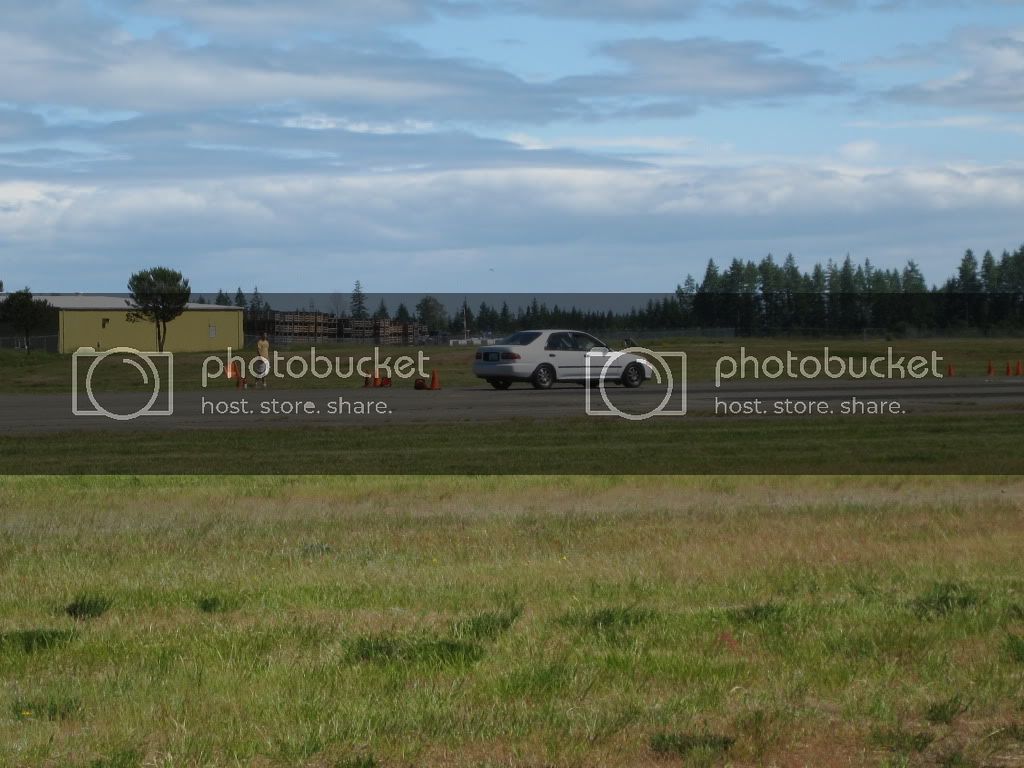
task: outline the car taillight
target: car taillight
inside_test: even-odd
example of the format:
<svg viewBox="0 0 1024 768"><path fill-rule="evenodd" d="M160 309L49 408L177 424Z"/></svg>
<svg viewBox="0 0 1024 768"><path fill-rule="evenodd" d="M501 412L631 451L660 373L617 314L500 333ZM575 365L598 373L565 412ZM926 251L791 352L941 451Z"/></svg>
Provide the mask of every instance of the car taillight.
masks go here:
<svg viewBox="0 0 1024 768"><path fill-rule="evenodd" d="M481 351L477 351L475 354L475 359L479 360L482 359L482 353Z"/></svg>
<svg viewBox="0 0 1024 768"><path fill-rule="evenodd" d="M521 359L521 355L517 353L513 352L502 352L500 356L502 360L517 360Z"/></svg>

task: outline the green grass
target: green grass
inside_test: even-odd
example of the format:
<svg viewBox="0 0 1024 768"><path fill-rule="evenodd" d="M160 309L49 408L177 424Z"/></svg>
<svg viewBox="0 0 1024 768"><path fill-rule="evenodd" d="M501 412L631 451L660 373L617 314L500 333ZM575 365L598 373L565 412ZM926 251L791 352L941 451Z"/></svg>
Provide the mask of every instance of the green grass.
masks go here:
<svg viewBox="0 0 1024 768"><path fill-rule="evenodd" d="M234 596L228 596L216 594L207 594L199 597L196 601L196 606L199 611L210 614L231 612L239 607L241 602L240 599Z"/></svg>
<svg viewBox="0 0 1024 768"><path fill-rule="evenodd" d="M1020 554L1024 545L1024 481L1013 478L859 478L626 477L594 476L367 477L6 477L0 486L0 766L355 766L912 765L1005 765L1024 749L1024 615ZM77 620L64 607L93 604L97 597L108 609Z"/></svg>
<svg viewBox="0 0 1024 768"><path fill-rule="evenodd" d="M1020 473L1024 471L1020 419L1011 411L981 415L949 413L893 418L780 419L666 418L639 423L583 417L548 420L521 419L483 424L398 424L339 428L97 431L60 434L0 435L0 465L9 473L233 473L242 468L253 473L418 473L607 474L611 473L864 474ZM330 556L320 541L303 542L304 557Z"/></svg>
<svg viewBox="0 0 1024 768"><path fill-rule="evenodd" d="M945 725L952 723L955 718L967 711L968 707L960 695L956 695L933 703L928 706L925 712L925 718L931 723Z"/></svg>
<svg viewBox="0 0 1024 768"><path fill-rule="evenodd" d="M711 758L719 753L729 752L735 742L735 738L723 735L710 733L658 733L651 737L651 749L656 755L663 756L693 757L695 753Z"/></svg>
<svg viewBox="0 0 1024 768"><path fill-rule="evenodd" d="M667 338L644 342L641 336L640 343L654 350L686 352L689 381L710 382L714 377L716 361L724 355L738 356L742 346L751 355L763 357L791 352L798 356L822 354L823 347L828 346L831 353L843 357L877 356L892 346L896 355L930 355L933 350L943 357L943 374L947 364L954 364L958 376L981 377L986 375L988 362L992 361L999 376L1003 376L1006 362L1024 359L1024 338L1010 338L861 340L857 339L754 338L750 339ZM39 393L71 392L72 356L38 352L28 353L0 349L0 393L34 392ZM437 368L444 386L466 386L480 384L471 371L475 348L438 346L414 347L382 347L382 356L416 355L420 348L430 359L426 364L427 371ZM145 389L134 370L124 365L98 365L92 385L98 391ZM209 353L179 353L174 356L176 391L200 390L204 363ZM358 377L339 381L338 377L319 379L310 374L301 379L272 379L275 389L359 387L363 383ZM352 344L317 344L318 353L342 359L347 370L349 356L359 358L372 353L372 346ZM309 345L277 350L284 356L309 356ZM211 384L215 389L233 386L230 381L222 380ZM396 381L395 386L412 387L412 382ZM621 346L619 339L607 338L613 347ZM255 355L252 349L241 352L246 357ZM226 350L214 356L224 359Z"/></svg>
<svg viewBox="0 0 1024 768"><path fill-rule="evenodd" d="M69 642L75 638L76 632L72 629L27 629L23 630L14 630L0 633L0 648L9 649L18 649L27 654L60 646Z"/></svg>
<svg viewBox="0 0 1024 768"><path fill-rule="evenodd" d="M111 607L112 600L102 595L94 594L80 594L64 607L65 613L72 618L80 620L100 618Z"/></svg>
<svg viewBox="0 0 1024 768"><path fill-rule="evenodd" d="M977 607L982 598L978 591L968 584L945 581L930 585L922 594L911 601L912 608L919 617L941 617L957 611L969 611Z"/></svg>
<svg viewBox="0 0 1024 768"><path fill-rule="evenodd" d="M51 694L30 699L15 698L12 702L11 711L16 720L24 720L34 718L43 718L51 721L66 720L77 714L81 709L81 703L78 698L62 694L55 695Z"/></svg>

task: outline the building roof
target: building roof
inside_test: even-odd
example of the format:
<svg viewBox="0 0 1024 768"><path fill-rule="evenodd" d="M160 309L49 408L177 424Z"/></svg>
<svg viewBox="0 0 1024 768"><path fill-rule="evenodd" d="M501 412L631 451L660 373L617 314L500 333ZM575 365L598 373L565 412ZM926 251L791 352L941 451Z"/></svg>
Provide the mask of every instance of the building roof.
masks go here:
<svg viewBox="0 0 1024 768"><path fill-rule="evenodd" d="M34 298L44 299L53 307L63 310L92 310L127 311L133 309L127 297L86 294L33 294ZM240 307L190 302L185 307L189 310L231 310L240 311ZM9 294L0 294L1 301Z"/></svg>

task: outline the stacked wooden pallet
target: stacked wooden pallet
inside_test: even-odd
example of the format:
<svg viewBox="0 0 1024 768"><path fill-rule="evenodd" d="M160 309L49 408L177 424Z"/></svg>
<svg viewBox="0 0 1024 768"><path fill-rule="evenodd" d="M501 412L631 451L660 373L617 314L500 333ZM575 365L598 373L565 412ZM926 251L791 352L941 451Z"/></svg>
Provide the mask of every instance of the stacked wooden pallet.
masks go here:
<svg viewBox="0 0 1024 768"><path fill-rule="evenodd" d="M274 334L278 336L322 338L323 337L334 338L338 333L338 319L332 314L309 311L295 311L291 312L274 312Z"/></svg>
<svg viewBox="0 0 1024 768"><path fill-rule="evenodd" d="M349 339L365 340L375 338L375 321L370 319L360 319L344 318L340 320L339 332L339 336Z"/></svg>

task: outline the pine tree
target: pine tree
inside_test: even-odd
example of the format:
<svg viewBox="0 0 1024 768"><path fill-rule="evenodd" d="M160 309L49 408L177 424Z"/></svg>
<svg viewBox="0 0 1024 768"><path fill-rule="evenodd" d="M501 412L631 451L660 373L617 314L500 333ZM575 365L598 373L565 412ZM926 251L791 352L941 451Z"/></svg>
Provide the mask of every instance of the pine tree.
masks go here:
<svg viewBox="0 0 1024 768"><path fill-rule="evenodd" d="M978 272L978 262L972 250L968 249L965 253L960 264L956 281L956 286L959 291L963 293L976 293L980 291L981 283Z"/></svg>
<svg viewBox="0 0 1024 768"><path fill-rule="evenodd" d="M913 260L908 260L902 275L903 291L907 293L923 293L927 291L927 285L924 277L917 263Z"/></svg>
<svg viewBox="0 0 1024 768"><path fill-rule="evenodd" d="M366 304L366 297L360 281L356 280L351 294L350 307L350 313L353 319L360 320L367 319L369 316Z"/></svg>
<svg viewBox="0 0 1024 768"><path fill-rule="evenodd" d="M258 313L264 310L264 303L262 297L259 292L258 286L254 286L253 292L249 301L249 310L254 313Z"/></svg>

